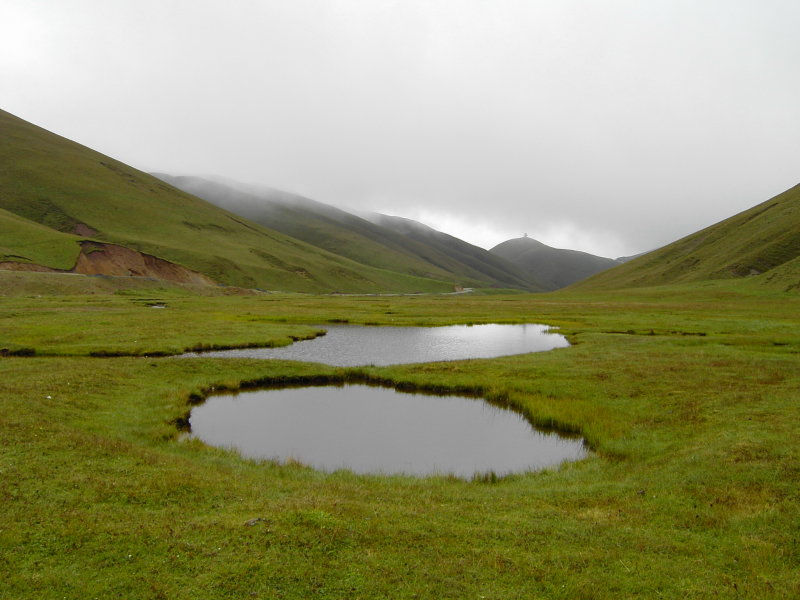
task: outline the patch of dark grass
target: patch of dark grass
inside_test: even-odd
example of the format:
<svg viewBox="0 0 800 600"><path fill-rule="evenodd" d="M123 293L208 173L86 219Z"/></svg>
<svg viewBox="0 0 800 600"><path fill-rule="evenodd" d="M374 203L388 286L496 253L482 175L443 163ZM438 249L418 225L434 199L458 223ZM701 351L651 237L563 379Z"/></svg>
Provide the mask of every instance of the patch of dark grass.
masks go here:
<svg viewBox="0 0 800 600"><path fill-rule="evenodd" d="M2 348L0 351L0 356L6 357L8 356L27 357L36 355L36 350L33 348L18 348L12 349L6 348Z"/></svg>

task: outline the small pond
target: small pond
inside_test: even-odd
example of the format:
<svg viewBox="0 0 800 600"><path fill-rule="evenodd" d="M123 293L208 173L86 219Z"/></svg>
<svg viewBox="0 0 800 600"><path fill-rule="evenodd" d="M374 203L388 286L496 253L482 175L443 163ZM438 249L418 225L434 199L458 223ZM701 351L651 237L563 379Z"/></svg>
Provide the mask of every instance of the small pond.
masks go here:
<svg viewBox="0 0 800 600"><path fill-rule="evenodd" d="M500 476L515 472L533 471L584 458L587 451L582 439L537 430L519 413L476 398L402 393L393 389L364 385L344 385L260 390L213 396L192 409L190 419L191 435L213 446L237 449L244 457L282 461L294 460L322 471L332 471L342 468L358 473L423 475L450 474L464 478L490 473Z"/></svg>
<svg viewBox="0 0 800 600"><path fill-rule="evenodd" d="M462 325L439 327L416 327L329 325L320 326L327 331L326 335L314 339L297 342L285 347L227 350L201 353L205 356L240 358L280 359L322 363L334 366L359 366L370 365L381 366L409 363L489 358L549 350L570 345L564 336L551 332L546 325L530 324L516 325L489 324L472 326ZM195 352L183 356L201 356Z"/></svg>

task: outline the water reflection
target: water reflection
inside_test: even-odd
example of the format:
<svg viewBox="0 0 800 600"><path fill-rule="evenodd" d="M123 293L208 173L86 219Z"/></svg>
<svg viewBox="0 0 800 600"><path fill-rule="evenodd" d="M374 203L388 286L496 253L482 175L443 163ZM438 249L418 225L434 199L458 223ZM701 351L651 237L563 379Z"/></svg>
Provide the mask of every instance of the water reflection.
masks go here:
<svg viewBox="0 0 800 600"><path fill-rule="evenodd" d="M547 326L535 324L512 325L488 324L470 326L462 325L439 327L370 327L350 325L325 325L326 335L315 339L297 342L286 347L231 350L203 353L204 356L295 360L307 362L317 362L335 366L385 365L479 358L488 358L548 350L569 345L564 336L549 332Z"/></svg>
<svg viewBox="0 0 800 600"><path fill-rule="evenodd" d="M293 459L325 471L347 468L357 473L453 474L467 479L477 473L493 472L498 475L539 469L586 457L586 450L581 440L538 431L519 413L473 398L400 393L395 390L363 385L348 385L264 390L231 395L214 396L192 410L190 421L192 435L213 446L235 448L248 458L284 460Z"/></svg>

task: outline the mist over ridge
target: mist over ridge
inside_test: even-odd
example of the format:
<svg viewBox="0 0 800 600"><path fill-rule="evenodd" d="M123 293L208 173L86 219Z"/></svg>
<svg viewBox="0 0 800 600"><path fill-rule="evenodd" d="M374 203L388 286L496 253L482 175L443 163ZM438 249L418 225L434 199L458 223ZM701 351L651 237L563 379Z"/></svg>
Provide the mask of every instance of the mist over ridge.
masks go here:
<svg viewBox="0 0 800 600"><path fill-rule="evenodd" d="M154 173L160 179L225 209L310 244L370 266L401 272L416 276L455 280L460 286L479 287L507 287L537 291L546 289L522 270L485 250L412 221L384 215L365 213L357 215L324 203L269 187L243 184L220 178L214 180L190 176L174 176L162 173Z"/></svg>

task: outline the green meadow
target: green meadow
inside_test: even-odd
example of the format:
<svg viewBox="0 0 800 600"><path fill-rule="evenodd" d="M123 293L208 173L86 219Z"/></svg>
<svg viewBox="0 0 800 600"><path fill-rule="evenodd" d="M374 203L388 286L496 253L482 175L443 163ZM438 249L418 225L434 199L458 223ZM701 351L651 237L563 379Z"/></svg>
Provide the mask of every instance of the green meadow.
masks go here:
<svg viewBox="0 0 800 600"><path fill-rule="evenodd" d="M7 294L0 299L0 565L0 598L83 598L784 598L800 596L800 418L800 296L755 283L724 281L620 291L446 296L321 296L297 294L226 295L146 282L126 284L61 275L8 273L0 279ZM541 472L515 475L494 481L320 473L301 465L247 460L182 436L178 427L197 401L214 390L303 381L364 382L431 391L470 391L516 407L537 424L581 433L593 449L590 459ZM384 367L338 368L293 362L170 357L188 348L283 344L317 334L327 321L368 324L435 325L454 323L533 322L558 326L573 344L567 349L503 358Z"/></svg>

